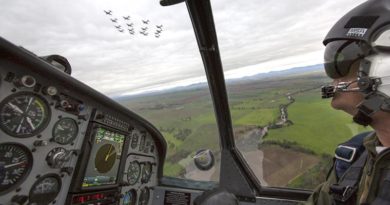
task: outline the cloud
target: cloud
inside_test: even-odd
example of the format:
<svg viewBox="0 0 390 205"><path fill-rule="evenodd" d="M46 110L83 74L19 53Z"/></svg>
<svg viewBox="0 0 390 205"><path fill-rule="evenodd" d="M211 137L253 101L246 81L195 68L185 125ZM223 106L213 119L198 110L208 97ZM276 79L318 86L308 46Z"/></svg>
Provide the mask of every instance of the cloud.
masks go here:
<svg viewBox="0 0 390 205"><path fill-rule="evenodd" d="M102 0L73 0L65 1L39 0L31 1L15 0L2 2L2 11L0 15L0 35L16 44L21 45L39 55L58 54L67 57L73 68L73 76L94 88L106 94L117 95L192 83L205 80L205 73L185 3L168 7L161 7L158 0L149 1L127 0L106 1ZM229 77L245 76L278 68L283 68L287 65L318 63L322 62L322 40L333 23L346 12L364 0L325 1L311 0L306 1L294 0L250 0L240 1L212 0L212 4L221 55L224 68ZM113 25L120 25L126 29L126 21L121 17L130 15L137 34L133 36L126 32L120 34ZM150 35L146 37L138 33L141 27L146 26L141 22L145 19L150 19L149 31ZM153 36L157 24L163 24L163 31L159 40ZM113 16L107 16L102 10L112 10ZM117 18L119 23L115 24L109 18Z"/></svg>

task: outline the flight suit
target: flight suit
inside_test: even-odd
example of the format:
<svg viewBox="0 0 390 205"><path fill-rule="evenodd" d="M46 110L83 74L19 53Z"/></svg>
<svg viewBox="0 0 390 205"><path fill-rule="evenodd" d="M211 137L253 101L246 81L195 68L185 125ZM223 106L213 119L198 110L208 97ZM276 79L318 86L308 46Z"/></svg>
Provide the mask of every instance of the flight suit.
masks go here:
<svg viewBox="0 0 390 205"><path fill-rule="evenodd" d="M390 204L390 149L386 149L378 154L375 147L380 146L380 144L375 132L366 137L363 144L368 153L367 159L365 162L356 197L352 197L354 201L349 201L345 203L335 203L338 204L362 204L383 205ZM335 168L333 167L333 169L326 181L318 186L305 204L310 205L328 205L335 204L332 194L330 194L330 189L331 185L336 184L337 180Z"/></svg>

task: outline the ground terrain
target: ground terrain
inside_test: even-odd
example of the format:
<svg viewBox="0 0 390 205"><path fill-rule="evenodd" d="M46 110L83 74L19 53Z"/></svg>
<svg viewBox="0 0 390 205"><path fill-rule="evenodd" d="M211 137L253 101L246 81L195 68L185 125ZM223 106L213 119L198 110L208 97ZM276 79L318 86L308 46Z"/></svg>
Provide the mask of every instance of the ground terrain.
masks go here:
<svg viewBox="0 0 390 205"><path fill-rule="evenodd" d="M311 189L322 180L329 164L321 162L330 159L337 144L365 129L352 122L351 117L342 112L333 110L329 105L329 100L321 99L319 87L328 81L321 71L306 71L285 75L274 75L270 77L249 78L228 82L227 86L236 143L239 149L261 182L268 186L278 186ZM198 85L168 92L118 99L119 102L153 123L162 133L168 143L168 152L163 175L189 178L200 180L218 180L219 172L219 163L211 170L207 172L198 171L193 165L192 157L196 151L202 148L210 149L215 153L217 163L219 159L219 143L217 127L209 91L206 86ZM288 105L286 116L291 123L272 126L280 122L281 114L280 105Z"/></svg>

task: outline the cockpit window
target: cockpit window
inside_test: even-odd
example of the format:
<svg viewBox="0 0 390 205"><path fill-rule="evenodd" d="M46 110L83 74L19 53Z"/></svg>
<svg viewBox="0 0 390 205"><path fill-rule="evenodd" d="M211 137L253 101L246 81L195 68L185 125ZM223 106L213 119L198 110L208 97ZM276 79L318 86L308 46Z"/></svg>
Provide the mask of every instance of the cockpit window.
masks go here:
<svg viewBox="0 0 390 205"><path fill-rule="evenodd" d="M167 154L164 167L164 176L192 180L218 182L220 174L220 142L213 108L202 61L185 3L162 8L158 1L120 0L110 2L101 0L65 1L52 1L48 0L30 1L14 0L1 2L4 9L0 13L0 36L41 56L59 54L66 57L72 67L72 76L113 99L151 122L163 135L167 143ZM365 0L345 0L341 5L339 1L297 0L249 0L241 1L211 0L228 93L236 145L262 185L311 189L325 177L336 145L364 129L352 123L350 116L331 109L329 100L320 99L319 87L329 82L323 70L323 47L321 43L331 25L344 13Z"/></svg>
<svg viewBox="0 0 390 205"><path fill-rule="evenodd" d="M303 1L295 0L259 1L255 0L222 2L217 0L212 2L223 66L226 80L236 145L248 164L263 186L312 189L325 179L331 164L334 151L338 144L365 129L352 122L352 117L331 108L330 101L321 99L320 87L332 81L325 74L323 67L323 48L322 41L327 32L336 20L348 10L363 1L357 0L341 4L335 1Z"/></svg>
<svg viewBox="0 0 390 205"><path fill-rule="evenodd" d="M142 1L129 0L111 1L79 1L75 2L53 1L24 2L19 0L3 2L2 8L6 8L0 14L0 36L41 56L59 54L67 58L72 67L72 76L93 88L110 97L152 123L163 135L167 143L167 154L164 166L164 176L194 180L219 182L220 146L216 122L202 61L200 56L192 26L185 4L166 7L161 7L158 0ZM214 157L214 165L206 170L201 170L195 166L194 159L203 149L211 152Z"/></svg>

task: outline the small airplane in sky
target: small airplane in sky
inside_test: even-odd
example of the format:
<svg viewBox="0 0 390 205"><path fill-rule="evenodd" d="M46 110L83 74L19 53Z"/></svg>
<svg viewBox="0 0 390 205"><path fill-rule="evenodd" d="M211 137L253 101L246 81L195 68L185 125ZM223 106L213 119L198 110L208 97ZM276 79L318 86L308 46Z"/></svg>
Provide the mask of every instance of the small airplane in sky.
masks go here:
<svg viewBox="0 0 390 205"><path fill-rule="evenodd" d="M123 19L126 20L130 20L130 16L123 16Z"/></svg>
<svg viewBox="0 0 390 205"><path fill-rule="evenodd" d="M161 36L159 35L155 35L156 38L159 38Z"/></svg>
<svg viewBox="0 0 390 205"><path fill-rule="evenodd" d="M133 25L133 23L129 23L131 24L127 23L127 26L132 27Z"/></svg>
<svg viewBox="0 0 390 205"><path fill-rule="evenodd" d="M160 34L161 32L161 30L156 30L156 34Z"/></svg>
<svg viewBox="0 0 390 205"><path fill-rule="evenodd" d="M134 31L132 27L131 29L128 29L129 32L133 32Z"/></svg>
<svg viewBox="0 0 390 205"><path fill-rule="evenodd" d="M110 10L106 11L105 9L104 11L106 15L112 15L112 11Z"/></svg>
<svg viewBox="0 0 390 205"><path fill-rule="evenodd" d="M148 20L143 20L141 21L145 24L149 24L150 21Z"/></svg>
<svg viewBox="0 0 390 205"><path fill-rule="evenodd" d="M134 35L134 31L130 31L128 32L132 35Z"/></svg>
<svg viewBox="0 0 390 205"><path fill-rule="evenodd" d="M148 27L142 27L141 29L144 31L148 30Z"/></svg>
<svg viewBox="0 0 390 205"><path fill-rule="evenodd" d="M144 31L141 31L139 32L145 36L147 36L149 34Z"/></svg>
<svg viewBox="0 0 390 205"><path fill-rule="evenodd" d="M162 29L163 25L157 25L155 26L159 29Z"/></svg>
<svg viewBox="0 0 390 205"><path fill-rule="evenodd" d="M117 23L118 18L117 20L117 18L113 19L111 18L110 20L115 23Z"/></svg>
<svg viewBox="0 0 390 205"><path fill-rule="evenodd" d="M114 27L118 28L116 29L121 29L121 25L119 25Z"/></svg>
<svg viewBox="0 0 390 205"><path fill-rule="evenodd" d="M123 33L125 31L122 29L118 29L119 32Z"/></svg>

